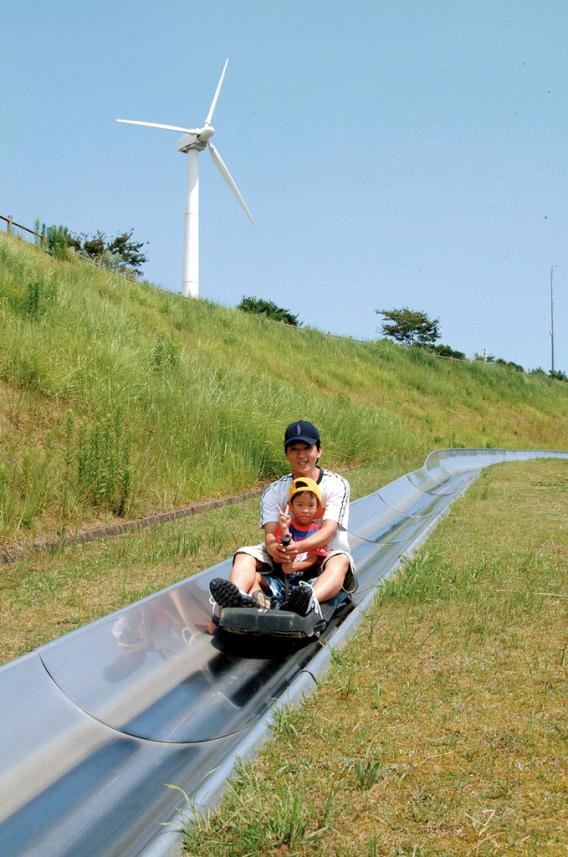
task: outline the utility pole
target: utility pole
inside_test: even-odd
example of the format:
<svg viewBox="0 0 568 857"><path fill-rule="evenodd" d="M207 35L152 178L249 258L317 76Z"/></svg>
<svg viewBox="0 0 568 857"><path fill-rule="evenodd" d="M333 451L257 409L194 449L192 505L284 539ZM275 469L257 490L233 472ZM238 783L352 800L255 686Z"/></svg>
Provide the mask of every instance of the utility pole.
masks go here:
<svg viewBox="0 0 568 857"><path fill-rule="evenodd" d="M551 325L550 329L551 343L551 373L555 373L555 364L554 341L554 311L553 288L553 281L554 265L552 262L550 270L550 313Z"/></svg>

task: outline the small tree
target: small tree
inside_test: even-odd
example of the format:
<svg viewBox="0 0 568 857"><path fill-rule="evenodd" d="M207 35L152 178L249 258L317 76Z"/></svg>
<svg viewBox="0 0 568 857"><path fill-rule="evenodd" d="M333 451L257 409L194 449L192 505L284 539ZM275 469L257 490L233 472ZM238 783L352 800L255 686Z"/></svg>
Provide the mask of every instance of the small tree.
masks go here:
<svg viewBox="0 0 568 857"><path fill-rule="evenodd" d="M438 319L431 319L423 312L404 307L400 309L382 310L374 310L378 314L384 316L386 320L382 326L382 334L406 345L416 344L421 345L433 345L440 336Z"/></svg>
<svg viewBox="0 0 568 857"><path fill-rule="evenodd" d="M106 238L105 234L98 230L93 236L89 237L85 234L80 237L77 237L78 243L78 250L83 255L100 264L105 252L106 246ZM81 243L81 237L84 239Z"/></svg>
<svg viewBox="0 0 568 857"><path fill-rule="evenodd" d="M295 326L299 326L298 315L295 315L288 310L277 306L273 301L251 297L243 297L237 308L244 311L262 315L276 321Z"/></svg>
<svg viewBox="0 0 568 857"><path fill-rule="evenodd" d="M108 243L107 249L112 256L119 260L127 271L131 271L138 275L142 274L142 266L147 260L145 254L141 252L143 247L146 242L137 242L132 239L133 232L132 228L130 231L119 234Z"/></svg>
<svg viewBox="0 0 568 857"><path fill-rule="evenodd" d="M119 273L139 275L142 273L142 266L148 259L142 251L145 242L137 242L132 239L133 229L117 235L108 241L104 232L98 231L91 237L85 235L73 237L73 245L79 252L98 264Z"/></svg>

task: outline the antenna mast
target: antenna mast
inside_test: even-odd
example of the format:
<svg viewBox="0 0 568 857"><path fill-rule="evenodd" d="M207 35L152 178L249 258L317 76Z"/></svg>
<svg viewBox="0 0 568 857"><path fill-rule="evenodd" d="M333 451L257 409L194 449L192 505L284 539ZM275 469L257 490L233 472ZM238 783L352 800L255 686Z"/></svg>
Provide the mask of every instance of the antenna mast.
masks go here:
<svg viewBox="0 0 568 857"><path fill-rule="evenodd" d="M550 270L550 313L551 325L550 329L551 343L551 373L555 373L555 363L554 340L554 311L553 288L553 281L554 265L552 262Z"/></svg>

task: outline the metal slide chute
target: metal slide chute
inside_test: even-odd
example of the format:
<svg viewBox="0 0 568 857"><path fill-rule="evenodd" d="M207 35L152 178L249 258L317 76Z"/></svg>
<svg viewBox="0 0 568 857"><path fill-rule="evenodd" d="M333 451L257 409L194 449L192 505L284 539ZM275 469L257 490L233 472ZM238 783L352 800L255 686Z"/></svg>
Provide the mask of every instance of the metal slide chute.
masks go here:
<svg viewBox="0 0 568 857"><path fill-rule="evenodd" d="M243 757L262 742L276 707L315 687L316 679L329 659L329 644L347 638L372 601L375 589L428 534L484 467L506 461L568 457L565 451L460 449L431 452L421 470L410 473L351 505L350 545L358 568L359 589L353 596L353 609L330 622L321 639L297 648L277 650L263 641L246 654L223 646L210 632L209 580L230 573L228 560L38 649L0 669L1 721L0 754L0 854L10 857L72 857L79 854L113 857L164 857L175 852L175 837L159 834L161 824L174 816L180 795L163 784L177 783L204 808L215 800L237 756Z"/></svg>

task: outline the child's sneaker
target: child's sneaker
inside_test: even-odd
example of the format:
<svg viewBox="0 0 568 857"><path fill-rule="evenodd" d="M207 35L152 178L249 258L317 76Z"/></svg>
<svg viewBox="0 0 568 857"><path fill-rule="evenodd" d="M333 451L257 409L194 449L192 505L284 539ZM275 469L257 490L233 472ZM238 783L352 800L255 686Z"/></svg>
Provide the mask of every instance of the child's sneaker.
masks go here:
<svg viewBox="0 0 568 857"><path fill-rule="evenodd" d="M232 607L253 607L255 605L251 597L242 593L237 586L230 581L225 579L217 578L210 582L210 591L213 598L218 605L223 608Z"/></svg>
<svg viewBox="0 0 568 857"><path fill-rule="evenodd" d="M251 599L256 607L260 609L266 610L272 608L272 599L270 595L259 589L254 591L251 595Z"/></svg>
<svg viewBox="0 0 568 857"><path fill-rule="evenodd" d="M298 614L302 616L306 615L310 607L312 599L312 592L311 587L300 584L298 587L294 588L288 598L281 604L280 609Z"/></svg>

